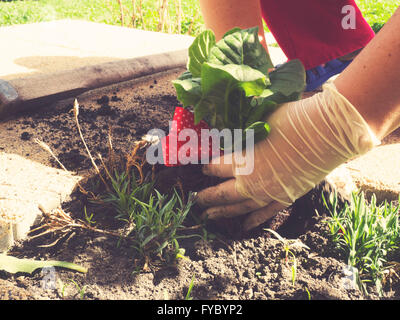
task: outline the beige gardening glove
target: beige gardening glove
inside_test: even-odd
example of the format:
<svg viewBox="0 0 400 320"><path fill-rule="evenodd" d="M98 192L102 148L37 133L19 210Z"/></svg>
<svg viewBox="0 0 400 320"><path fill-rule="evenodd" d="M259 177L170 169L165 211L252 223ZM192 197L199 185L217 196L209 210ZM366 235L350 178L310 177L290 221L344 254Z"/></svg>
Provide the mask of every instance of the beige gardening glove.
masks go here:
<svg viewBox="0 0 400 320"><path fill-rule="evenodd" d="M286 104L281 107L266 120L272 128L270 135L264 140L255 146L254 155L254 171L249 175L236 175L236 190L242 195L253 200L262 206L266 206L273 200L287 206L309 191L336 167L354 157L364 154L380 143L360 114L348 100L338 92L333 84L324 85L323 91L309 98ZM234 169L239 169L239 165L234 163Z"/></svg>
<svg viewBox="0 0 400 320"><path fill-rule="evenodd" d="M200 191L197 196L198 204L204 208L202 216L209 219L227 218L246 214L243 229L247 231L261 224L308 192L336 167L350 159L365 153L380 143L362 117L349 101L338 92L333 84L324 85L323 91L309 98L281 105L267 120L271 127L271 131L267 138L254 146L253 152L247 152L246 157L235 159L230 153L219 158L213 159L212 163L203 167L204 174L230 179L219 184ZM248 171L254 161L253 170Z"/></svg>

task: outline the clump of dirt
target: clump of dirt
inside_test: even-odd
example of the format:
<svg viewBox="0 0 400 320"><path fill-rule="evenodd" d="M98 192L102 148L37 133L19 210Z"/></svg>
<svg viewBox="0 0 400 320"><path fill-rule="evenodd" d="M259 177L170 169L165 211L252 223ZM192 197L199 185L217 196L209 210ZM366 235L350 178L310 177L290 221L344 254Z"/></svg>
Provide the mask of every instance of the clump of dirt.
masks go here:
<svg viewBox="0 0 400 320"><path fill-rule="evenodd" d="M199 229L191 237L178 240L180 247L185 249L186 259L179 259L172 265L154 268L149 272L138 272L135 268L135 252L129 242L109 234L94 232L77 228L73 230L60 240L59 235L52 234L19 242L9 251L12 256L27 258L70 261L88 267L88 274L81 274L59 269L54 272L50 286L46 286L44 274L39 270L32 275L21 274L11 275L0 271L0 299L80 299L80 293L75 285L70 285L72 279L84 292L83 299L184 299L193 276L194 284L191 296L195 299L261 299L378 299L373 292L365 298L357 289L348 287L343 269L347 263L331 245L324 221L324 211L320 198L321 192L329 192L331 187L324 182L266 223L248 234L241 233L242 218L223 220L207 226L207 236ZM113 148L116 154L126 158L138 140L151 129L158 128L167 131L175 107L179 105L170 81L178 76L182 70L175 72L107 88L79 97L80 108L79 121L86 141L93 155L101 154L105 160L109 155L108 137L111 131ZM38 112L23 115L4 126L4 135L8 137L7 143L1 144L0 149L9 152L17 151L37 161L58 166L50 155L43 156L39 148L33 146L33 138L39 138L49 144L63 164L69 169L86 175L92 171L92 166L77 132L70 102L62 102ZM222 181L202 175L201 166L191 166L168 168L160 166L154 169L158 172L157 188L164 192L170 192L171 188L180 184L183 192L196 191ZM84 195L76 191L69 202L63 204L63 209L76 219L85 219L84 210L93 215L95 226L118 230L122 227L107 207L100 208L90 203ZM296 260L295 277L293 272L294 260L286 255L283 244L263 229L271 228L285 237L300 240L309 247L291 247ZM396 281L391 290L387 289L385 298L399 298L400 292ZM22 140L23 131L31 135L29 140ZM202 208L194 208L193 214L199 214Z"/></svg>

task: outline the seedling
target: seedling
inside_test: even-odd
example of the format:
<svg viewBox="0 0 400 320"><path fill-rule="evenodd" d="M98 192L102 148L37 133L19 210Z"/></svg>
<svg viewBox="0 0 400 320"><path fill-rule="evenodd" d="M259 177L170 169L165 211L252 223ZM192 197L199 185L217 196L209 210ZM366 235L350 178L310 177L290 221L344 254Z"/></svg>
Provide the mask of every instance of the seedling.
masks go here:
<svg viewBox="0 0 400 320"><path fill-rule="evenodd" d="M86 223L90 226L94 225L95 223L96 225L96 221L93 220L94 213L93 215L93 213L89 214L87 213L87 209L85 205L84 207L84 215Z"/></svg>
<svg viewBox="0 0 400 320"><path fill-rule="evenodd" d="M290 255L292 258L291 263L292 263L291 267L292 277L292 285L294 286L296 281L297 275L297 259L295 255L291 249L295 247L306 248L304 249L309 249L309 247L304 244L299 240L298 239L294 240L286 239L279 235L276 231L269 229L263 229L271 233L283 244L285 255L285 262L287 265L290 261L289 260Z"/></svg>
<svg viewBox="0 0 400 320"><path fill-rule="evenodd" d="M133 221L134 227L130 235L134 247L140 258L144 258L147 264L150 257L159 254L161 257L165 248L173 249L175 255L179 253L178 238L177 231L183 227L182 224L190 209L193 203L193 198L190 193L187 203L184 204L179 194L175 191L171 197L161 194L155 189L155 193L151 195L148 202L143 202L135 198L138 205Z"/></svg>
<svg viewBox="0 0 400 320"><path fill-rule="evenodd" d="M367 292L367 283L370 282L374 283L379 294L383 294L382 282L384 281L384 274L388 267L387 257L389 253L397 249L400 239L399 211L400 205L396 206L386 201L381 205L377 205L375 195L372 196L369 204L366 200L363 192L359 193L353 193L350 205L345 205L340 211L337 206L337 194L332 194L329 200L329 205L323 195L323 200L331 215L328 222L331 237L337 248L347 256L347 264L355 269L354 276L360 288L363 292Z"/></svg>
<svg viewBox="0 0 400 320"><path fill-rule="evenodd" d="M193 275L189 286L188 291L185 297L185 300L193 300L193 297L191 295L192 290L194 285L195 275Z"/></svg>
<svg viewBox="0 0 400 320"><path fill-rule="evenodd" d="M135 215L140 206L138 200L144 202L149 201L150 197L154 190L154 182L149 180L142 183L138 183L133 168L130 175L126 172L119 173L115 171L114 177L110 176L111 180L112 188L111 192L102 197L102 202L111 204L115 208L117 213L116 217L117 219L126 220L129 222L133 222L135 218Z"/></svg>
<svg viewBox="0 0 400 320"><path fill-rule="evenodd" d="M311 300L311 294L307 287L305 289L307 293L308 300Z"/></svg>
<svg viewBox="0 0 400 320"><path fill-rule="evenodd" d="M73 284L77 291L81 300L83 300L85 295L85 291L87 287L86 285L82 286L82 287L78 285L78 283L72 279L67 279L67 281L66 283L62 283L60 279L61 291L61 295L63 299L65 296L65 290L68 286L68 284Z"/></svg>

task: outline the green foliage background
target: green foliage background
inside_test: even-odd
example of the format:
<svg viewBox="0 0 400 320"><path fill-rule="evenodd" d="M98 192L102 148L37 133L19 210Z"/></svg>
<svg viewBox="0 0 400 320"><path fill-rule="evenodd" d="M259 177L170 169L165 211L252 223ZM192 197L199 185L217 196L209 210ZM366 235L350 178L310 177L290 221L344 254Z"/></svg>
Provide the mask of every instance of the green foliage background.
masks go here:
<svg viewBox="0 0 400 320"><path fill-rule="evenodd" d="M117 0L24 0L6 1L2 0L0 3L0 26L48 21L59 19L81 19L90 21L115 25L121 25L120 15L120 8ZM356 0L366 19L375 31L379 31L384 24L390 17L399 5L398 0ZM181 33L189 33L194 36L198 35L203 29L203 20L201 16L198 0L182 0L182 8ZM155 31L157 30L159 18L159 1L153 0L142 0L142 13L143 19L137 19L135 27ZM120 0L124 7L125 21L126 26L132 25L132 0ZM168 6L172 24L176 22L176 1L170 0ZM172 28L172 32L176 32L177 28ZM135 2L138 4L139 0Z"/></svg>

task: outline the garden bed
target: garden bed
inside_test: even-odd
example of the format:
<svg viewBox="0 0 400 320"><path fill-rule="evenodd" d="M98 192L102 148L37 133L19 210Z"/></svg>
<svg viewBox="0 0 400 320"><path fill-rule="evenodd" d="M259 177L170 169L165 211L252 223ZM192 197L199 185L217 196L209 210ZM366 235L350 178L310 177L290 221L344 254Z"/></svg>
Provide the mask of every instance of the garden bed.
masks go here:
<svg viewBox="0 0 400 320"><path fill-rule="evenodd" d="M299 200L290 208L280 213L272 220L249 234L240 234L240 220L219 222L208 226L206 239L195 237L179 240L180 247L185 249L185 258L179 258L173 264L160 263L154 265L146 271L138 272L130 245L111 234L78 229L74 230L54 245L46 247L58 239L59 235L50 235L20 242L11 249L8 254L19 257L46 260L61 260L70 261L88 268L86 275L57 268L54 288L45 288L43 284L44 274L39 271L32 275L20 274L13 275L0 271L0 299L185 299L192 279L193 286L190 296L195 299L377 299L378 295L373 292L365 297L357 288L351 288L343 271L347 261L331 245L323 215L324 211L320 197L321 191L329 192L329 185L323 184ZM132 150L134 143L151 129L156 128L168 131L168 126L178 102L171 81L181 74L182 70L166 73L90 92L79 97L80 108L79 119L86 142L94 155L100 153L105 159L109 151L107 140L111 128L114 150L118 153L125 153ZM64 101L42 111L24 115L1 125L2 132L6 129L7 135L1 135L0 151L18 153L32 160L57 167L56 163L50 155L40 150L33 140L39 138L48 144L66 168L85 176L91 173L92 166L75 126L72 101ZM89 204L77 190L69 202L63 204L63 210L76 219L84 219L84 205L89 214L93 213L93 220L108 231L117 231L122 226L113 219L107 218L107 212ZM273 229L286 238L297 239L309 247L295 246L289 248L296 259L287 256L283 243L263 228ZM385 299L400 299L400 287L394 276L392 283L385 283ZM188 167L184 169L172 169L171 177L192 175L191 181L198 181L199 170ZM194 191L217 181L196 182L187 188Z"/></svg>

